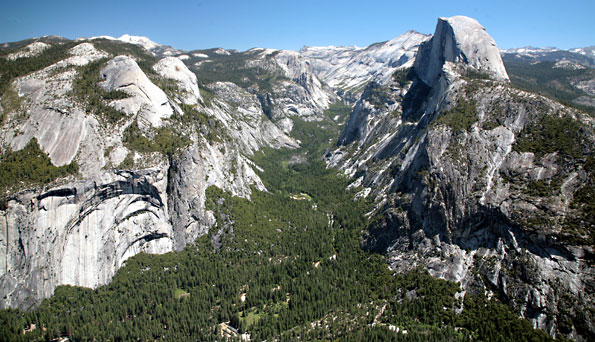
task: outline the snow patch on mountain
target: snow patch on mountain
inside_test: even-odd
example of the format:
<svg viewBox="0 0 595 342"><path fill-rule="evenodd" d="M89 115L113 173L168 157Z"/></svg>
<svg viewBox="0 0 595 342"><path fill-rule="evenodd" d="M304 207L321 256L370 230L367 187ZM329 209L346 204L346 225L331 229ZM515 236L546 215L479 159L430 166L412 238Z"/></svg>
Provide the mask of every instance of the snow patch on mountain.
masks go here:
<svg viewBox="0 0 595 342"><path fill-rule="evenodd" d="M558 51L560 51L560 50L554 47L542 47L544 48L527 46L525 47L517 48L503 49L499 51L502 53L509 53L516 54L529 55L529 56L538 54L547 53Z"/></svg>
<svg viewBox="0 0 595 342"><path fill-rule="evenodd" d="M309 58L314 73L331 87L343 90L361 90L366 83L373 80L380 83L386 83L398 68L406 67L406 63L412 61L420 44L428 40L430 36L413 31L409 31L387 42L373 44L365 48L355 47L337 47L333 46L325 47L306 47L300 50L301 54Z"/></svg>
<svg viewBox="0 0 595 342"><path fill-rule="evenodd" d="M595 46L587 46L589 47L579 48L575 48L568 50L571 52L577 53L590 58L593 62L595 65Z"/></svg>

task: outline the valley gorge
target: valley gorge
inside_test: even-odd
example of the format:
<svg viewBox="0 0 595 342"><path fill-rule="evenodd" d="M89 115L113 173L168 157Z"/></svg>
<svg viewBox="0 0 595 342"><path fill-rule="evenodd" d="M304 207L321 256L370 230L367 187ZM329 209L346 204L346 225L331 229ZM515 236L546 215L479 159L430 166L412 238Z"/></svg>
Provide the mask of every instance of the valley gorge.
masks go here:
<svg viewBox="0 0 595 342"><path fill-rule="evenodd" d="M307 47L298 52L257 48L242 52L220 49L181 51L130 38L91 38L74 41L50 37L2 48L3 68L13 68L12 78L2 77L0 145L7 162L19 162L19 151L39 150L51 163L44 168L66 170L54 179L28 180L7 171L15 181L3 183L0 210L0 302L2 307L34 311L67 285L100 290L123 275L119 270L139 269L138 275L155 271L145 259L164 255L162 273L184 263L170 265L166 259L194 253L207 260L233 251L283 266L292 248L312 266L307 275L320 273L319 267L349 266L378 257L379 274L390 273L385 289L386 298L358 302L362 317L351 318L349 306L297 319L278 335L263 327L256 336L292 340L303 323L305 337L339 317L369 327L384 327L404 339L403 329L424 333L413 321L399 327L382 319L396 303L424 298L422 287L397 287L392 282L406 283L408 274L435 279L437 287L458 284L444 310L464 318L468 298L494 298L550 336L586 342L594 336L593 210L595 121L590 111L520 87L507 69L496 43L475 19L460 16L439 19L433 36L410 31L388 42L374 44L366 48ZM232 292L248 293L248 300L235 300L225 309L232 312L243 305L240 322L256 330L257 324L244 318L274 308L262 321L286 316L300 296L288 290L306 272L286 271L293 277L270 282L268 306L250 302L254 285L244 278ZM434 327L445 323L460 340L473 339L473 325L448 317L425 323ZM322 241L320 257L307 258L308 252L288 245L289 238ZM276 212L276 204L304 213L303 222ZM368 255L343 266L341 250L356 251ZM591 66L584 66L584 72L574 84L589 90ZM586 91L579 102L588 104L593 94ZM327 177L320 184L308 179L317 175ZM267 214L259 221L251 206ZM316 193L325 187L337 186L327 193ZM209 320L233 319L222 314ZM198 293L186 291L193 301Z"/></svg>

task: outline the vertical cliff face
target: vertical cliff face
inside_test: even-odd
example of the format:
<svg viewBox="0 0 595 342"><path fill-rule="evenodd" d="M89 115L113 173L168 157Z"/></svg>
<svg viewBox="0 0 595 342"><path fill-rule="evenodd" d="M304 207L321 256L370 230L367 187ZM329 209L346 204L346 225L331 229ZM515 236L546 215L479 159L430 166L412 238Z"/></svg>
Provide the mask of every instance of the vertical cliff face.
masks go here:
<svg viewBox="0 0 595 342"><path fill-rule="evenodd" d="M164 253L172 250L172 227L168 220L168 213L166 189L167 183L167 165L159 165L155 168L138 171L123 171L105 174L95 181L78 181L45 191L26 191L9 202L8 209L2 213L0 226L2 241L1 281L3 296L3 306L31 307L41 298L51 296L56 285L67 284L94 287L107 283L126 259L142 251L150 253Z"/></svg>
<svg viewBox="0 0 595 342"><path fill-rule="evenodd" d="M414 65L418 77L428 85L433 86L440 78L444 65L449 62L480 72L488 73L494 79L502 81L509 80L498 49L495 42L481 25L474 19L462 16L456 16L449 18L439 18L434 35L431 39L420 46Z"/></svg>
<svg viewBox="0 0 595 342"><path fill-rule="evenodd" d="M580 198L593 178L589 160L593 159L594 121L587 115L537 95L520 91L509 86L506 73L493 41L476 21L468 18L455 17L438 20L435 36L421 46L407 84L396 81L386 85L370 84L357 104L341 136L339 149L327 154L329 164L341 168L356 179L354 184L364 186L363 195L375 199L378 220L371 224L367 247L388 254L393 270L401 272L423 264L435 276L460 282L466 292L493 293L510 303L536 326L554 334L560 334L581 340L593 335L593 266L592 229Z"/></svg>
<svg viewBox="0 0 595 342"><path fill-rule="evenodd" d="M93 41L80 42L64 52L67 57L39 70L14 79L9 86L15 104L2 107L1 145L18 152L34 138L56 167L73 163L78 164L78 174L40 184L22 184L3 190L2 199L6 203L0 211L0 299L2 307L30 308L51 295L57 285L66 284L94 287L107 283L128 258L140 252L161 253L178 250L207 232L214 223L212 214L205 209L205 191L208 186L215 185L238 196L249 197L252 187L265 190L248 157L262 147L297 147L298 143L279 128L280 123L271 121L258 95L231 82L213 82L207 85L210 99L205 100L199 90L196 75L178 58L168 57L158 61L151 54L144 54L125 44ZM274 67L286 75L281 84L272 88L275 100L286 114L281 117L317 117L334 98L313 75L301 58L287 53L274 62ZM105 47L110 51L123 51L126 55L115 56L95 46Z"/></svg>

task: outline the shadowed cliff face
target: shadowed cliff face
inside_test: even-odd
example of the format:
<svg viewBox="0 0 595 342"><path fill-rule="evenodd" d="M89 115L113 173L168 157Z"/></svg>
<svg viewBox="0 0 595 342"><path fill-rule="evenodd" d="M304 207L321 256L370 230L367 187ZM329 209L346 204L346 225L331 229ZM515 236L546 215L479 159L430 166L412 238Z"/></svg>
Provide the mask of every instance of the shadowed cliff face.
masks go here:
<svg viewBox="0 0 595 342"><path fill-rule="evenodd" d="M595 137L593 119L545 98L509 87L507 74L494 41L477 21L464 17L440 18L433 38L412 31L390 42L375 44L364 50L345 48L305 51L310 60L295 52L255 49L242 53L218 49L180 59L169 57L158 61L129 47L122 52L108 43L83 42L66 51L65 59L14 79L9 86L16 95L16 104L1 109L0 145L19 150L35 137L55 165L78 162L80 174L42 187L10 194L6 210L0 211L0 299L2 306L29 308L51 293L61 283L93 287L107 283L127 258L140 252L161 253L178 250L208 231L215 221L213 214L205 209L205 191L211 184L242 197L250 197L252 187L265 190L248 156L264 147L296 147L299 143L290 137L294 118L321 120L323 110L338 98L315 75L323 75L350 98L362 93L339 139L339 148L326 154L329 165L341 168L363 191L357 195L375 199L376 206L365 247L387 254L395 273L423 265L435 276L461 282L465 291L499 295L540 328L580 340L594 337L592 219L585 216L589 187L594 181L592 158ZM117 111L111 125L90 103ZM181 143L166 151L156 141L168 146L164 136ZM39 45L27 53L41 55L47 47ZM411 69L404 81L391 73ZM73 98L72 91L102 96ZM204 83L190 71L214 78ZM77 89L81 79L89 81L89 89ZM100 66L91 74L85 74L91 62ZM330 65L321 59L332 55Z"/></svg>
<svg viewBox="0 0 595 342"><path fill-rule="evenodd" d="M593 336L593 250L588 229L577 232L568 228L571 222L586 220L576 199L593 177L587 161L594 152L594 124L590 117L542 97L510 88L500 57L493 54L495 47L486 32L472 19L455 17L439 20L435 36L421 46L407 85L395 82L384 85L369 85L357 104L343 132L338 149L326 155L329 164L340 168L355 178L354 184L364 186L362 194L372 197L377 204L366 247L389 255L392 270L402 272L424 264L434 276L460 282L467 292L493 293L510 303L536 326L554 334L560 334L580 340ZM468 40L470 30L484 38L476 40ZM538 147L552 145L551 151Z"/></svg>
<svg viewBox="0 0 595 342"><path fill-rule="evenodd" d="M8 86L15 103L1 108L0 146L19 151L34 137L54 165L78 164L79 174L40 185L18 184L5 196L0 197L7 209L0 211L0 307L30 308L52 294L56 285L67 284L94 287L107 283L128 258L140 252L163 253L181 249L208 231L215 221L211 212L205 209L205 189L213 185L242 197L249 197L253 188L265 190L248 157L263 147L297 147L298 143L287 135L293 125L292 118L320 119L325 108L337 97L314 76L307 62L295 52L266 50L246 52L240 65L247 74L260 67L259 82L268 91L255 93L253 84L242 87L237 84L217 80L200 86L197 77L181 59L171 56L158 61L155 56L137 47L112 41L93 40L64 46L64 59L56 61L50 56L47 64L25 75L14 78ZM44 46L28 53L43 54Z"/></svg>
<svg viewBox="0 0 595 342"><path fill-rule="evenodd" d="M439 18L434 35L430 40L421 44L414 64L418 77L429 86L433 86L440 78L445 63L455 63L480 72L487 73L491 78L501 81L508 81L508 77L498 49L495 42L481 25L474 19L462 16L456 16L449 18Z"/></svg>

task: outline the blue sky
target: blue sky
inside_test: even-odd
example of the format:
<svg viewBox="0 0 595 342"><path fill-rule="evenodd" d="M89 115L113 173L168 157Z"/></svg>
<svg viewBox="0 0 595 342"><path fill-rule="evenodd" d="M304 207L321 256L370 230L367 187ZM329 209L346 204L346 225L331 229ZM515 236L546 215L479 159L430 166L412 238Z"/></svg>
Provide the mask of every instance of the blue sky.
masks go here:
<svg viewBox="0 0 595 342"><path fill-rule="evenodd" d="M424 33L433 33L437 18L441 16L465 15L477 19L487 30L501 48L519 47L528 45L567 48L595 45L595 0L538 1L510 0L488 1L415 1L310 0L242 1L233 0L161 1L146 0L58 1L6 0L0 7L0 43L47 35L58 35L70 38L104 35L119 36L125 33L146 36L158 43L186 50L220 47L242 50L257 47L299 50L302 46L347 45L367 46L372 43L391 39L409 30L414 30Z"/></svg>

